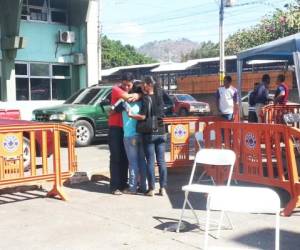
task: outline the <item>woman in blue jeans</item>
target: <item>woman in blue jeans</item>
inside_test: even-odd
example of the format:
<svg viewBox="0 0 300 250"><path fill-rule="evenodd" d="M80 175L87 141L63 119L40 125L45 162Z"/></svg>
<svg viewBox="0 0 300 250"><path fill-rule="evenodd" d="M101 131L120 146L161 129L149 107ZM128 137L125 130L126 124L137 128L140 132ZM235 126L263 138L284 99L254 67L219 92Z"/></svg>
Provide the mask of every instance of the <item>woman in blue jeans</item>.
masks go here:
<svg viewBox="0 0 300 250"><path fill-rule="evenodd" d="M128 160L129 166L129 189L125 190L124 189L124 193L131 194L137 194L138 190L142 193L146 193L147 189L146 182L146 164L144 151L142 141L142 137L136 130L136 125L137 121L134 119L128 116L128 113L135 114L139 113L141 105L141 102L133 102L131 103L126 103L126 109L122 113L123 118L124 134L124 144ZM137 188L139 183L139 189Z"/></svg>
<svg viewBox="0 0 300 250"><path fill-rule="evenodd" d="M160 185L159 194L163 196L166 192L167 180L167 169L165 159L165 144L166 140L165 129L162 119L164 115L163 110L164 105L163 100L163 94L162 90L155 82L152 77L148 76L143 82L143 90L145 95L143 99L142 107L139 115L130 116L138 120L145 120L148 115L156 116L158 124L157 129L151 133L147 134L143 134L143 143L147 164L147 169L148 191L146 195L150 196L154 196L155 184L155 157L159 168L159 183ZM149 112L149 106L151 110Z"/></svg>

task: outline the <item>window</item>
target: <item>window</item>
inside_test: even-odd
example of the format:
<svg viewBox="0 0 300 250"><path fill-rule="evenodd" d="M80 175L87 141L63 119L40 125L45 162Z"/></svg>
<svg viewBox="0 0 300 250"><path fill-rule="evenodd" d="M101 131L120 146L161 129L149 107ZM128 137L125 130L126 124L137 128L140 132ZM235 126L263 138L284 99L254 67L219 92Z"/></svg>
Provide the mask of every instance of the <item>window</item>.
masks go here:
<svg viewBox="0 0 300 250"><path fill-rule="evenodd" d="M66 1L58 0L23 0L23 4L22 8L21 17L24 20L30 20L48 22L64 23L65 25L67 22L67 6Z"/></svg>
<svg viewBox="0 0 300 250"><path fill-rule="evenodd" d="M70 68L69 66L61 65L53 65L53 76L63 76L65 77L70 76Z"/></svg>
<svg viewBox="0 0 300 250"><path fill-rule="evenodd" d="M28 5L37 6L42 7L46 5L47 7L48 1L46 0L28 0Z"/></svg>
<svg viewBox="0 0 300 250"><path fill-rule="evenodd" d="M178 100L181 101L191 101L191 102L196 100L191 96L189 95L184 94L186 95L177 95Z"/></svg>
<svg viewBox="0 0 300 250"><path fill-rule="evenodd" d="M50 6L51 8L62 9L66 9L67 7L67 1L57 0L51 0L50 2Z"/></svg>
<svg viewBox="0 0 300 250"><path fill-rule="evenodd" d="M71 74L70 65L63 65L35 63L15 63L16 81L16 92L17 100L65 100L70 96L71 92Z"/></svg>
<svg viewBox="0 0 300 250"><path fill-rule="evenodd" d="M34 78L30 80L31 86L30 90L31 96L31 100L49 100L51 99L50 92L50 79L44 79Z"/></svg>
<svg viewBox="0 0 300 250"><path fill-rule="evenodd" d="M33 76L49 76L49 65L47 64L37 64L33 63L35 64L30 64L30 75Z"/></svg>
<svg viewBox="0 0 300 250"><path fill-rule="evenodd" d="M29 79L27 78L16 78L16 99L19 100L29 100Z"/></svg>
<svg viewBox="0 0 300 250"><path fill-rule="evenodd" d="M69 79L53 79L52 82L52 99L61 100L66 100L69 96L70 98L71 92L71 80Z"/></svg>
<svg viewBox="0 0 300 250"><path fill-rule="evenodd" d="M15 74L18 75L27 75L27 64L15 64Z"/></svg>
<svg viewBox="0 0 300 250"><path fill-rule="evenodd" d="M61 11L51 11L51 21L54 22L63 23L67 23L67 17L65 12Z"/></svg>
<svg viewBox="0 0 300 250"><path fill-rule="evenodd" d="M42 9L30 8L29 7L30 19L31 20L36 20L43 21L47 21L47 14L45 11L44 13Z"/></svg>
<svg viewBox="0 0 300 250"><path fill-rule="evenodd" d="M93 104L97 98L98 94L100 93L102 89L100 88L85 88L87 89L82 89L82 92L81 90L76 93L65 102L67 104L71 104L69 103L76 104Z"/></svg>

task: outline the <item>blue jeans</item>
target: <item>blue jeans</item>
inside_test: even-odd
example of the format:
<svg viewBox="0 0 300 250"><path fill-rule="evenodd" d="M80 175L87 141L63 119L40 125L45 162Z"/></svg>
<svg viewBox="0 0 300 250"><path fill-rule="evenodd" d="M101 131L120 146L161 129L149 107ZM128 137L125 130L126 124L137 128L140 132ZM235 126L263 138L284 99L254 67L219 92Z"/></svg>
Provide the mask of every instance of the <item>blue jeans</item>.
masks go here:
<svg viewBox="0 0 300 250"><path fill-rule="evenodd" d="M154 190L155 188L155 155L156 157L157 164L159 168L159 178L160 188L165 188L167 184L167 169L165 159L165 148L166 136L164 135L144 135L143 137L143 141L144 147L147 163L147 176L149 188L149 190Z"/></svg>
<svg viewBox="0 0 300 250"><path fill-rule="evenodd" d="M231 121L233 118L233 113L231 114L222 114L222 117L226 120Z"/></svg>
<svg viewBox="0 0 300 250"><path fill-rule="evenodd" d="M124 137L124 144L129 164L129 187L130 191L135 192L137 191L138 178L139 180L139 184L141 191L142 192L146 192L147 188L146 183L146 163L142 140L141 136L137 135L136 136L126 137Z"/></svg>

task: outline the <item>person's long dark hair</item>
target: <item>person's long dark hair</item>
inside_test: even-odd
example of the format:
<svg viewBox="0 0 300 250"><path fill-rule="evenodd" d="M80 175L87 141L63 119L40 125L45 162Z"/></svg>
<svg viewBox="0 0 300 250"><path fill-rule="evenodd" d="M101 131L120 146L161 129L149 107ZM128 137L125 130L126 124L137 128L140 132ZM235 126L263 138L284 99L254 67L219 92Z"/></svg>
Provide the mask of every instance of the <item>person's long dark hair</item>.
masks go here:
<svg viewBox="0 0 300 250"><path fill-rule="evenodd" d="M162 116L164 116L163 109L164 105L163 98L163 90L160 84L156 81L155 80L152 76L145 76L144 81L146 84L151 85L153 86L153 90L156 101L156 104L159 109L156 109L159 111L159 115Z"/></svg>

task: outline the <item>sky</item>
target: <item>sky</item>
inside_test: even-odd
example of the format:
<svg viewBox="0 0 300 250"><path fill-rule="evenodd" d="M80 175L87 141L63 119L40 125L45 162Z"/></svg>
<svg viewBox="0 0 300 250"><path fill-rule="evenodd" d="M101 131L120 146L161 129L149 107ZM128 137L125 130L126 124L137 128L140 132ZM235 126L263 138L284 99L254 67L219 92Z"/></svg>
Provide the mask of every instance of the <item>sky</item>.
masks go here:
<svg viewBox="0 0 300 250"><path fill-rule="evenodd" d="M201 42L210 40L214 42L218 42L219 36L219 0L101 0L101 11L100 18L102 34L113 40L119 40L124 44L130 44L137 48L148 42L170 39L177 40L182 38L186 38L192 41ZM290 0L235 0L234 6L225 8L224 21L224 38L240 29L248 28L258 23L265 15L273 13L277 7L282 9L285 4L294 1Z"/></svg>

